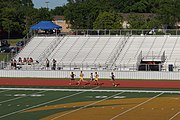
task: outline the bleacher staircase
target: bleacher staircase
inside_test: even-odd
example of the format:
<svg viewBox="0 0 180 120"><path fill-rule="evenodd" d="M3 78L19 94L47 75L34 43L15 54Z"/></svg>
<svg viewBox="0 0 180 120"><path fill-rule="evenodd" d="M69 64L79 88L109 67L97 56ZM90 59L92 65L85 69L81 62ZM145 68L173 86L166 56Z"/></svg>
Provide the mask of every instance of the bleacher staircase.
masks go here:
<svg viewBox="0 0 180 120"><path fill-rule="evenodd" d="M116 67L114 65L120 54L122 50L127 42L129 38L129 36L124 36L124 37L121 43L118 45L113 54L108 60L106 64L107 64L108 68L109 69L113 69L111 68Z"/></svg>

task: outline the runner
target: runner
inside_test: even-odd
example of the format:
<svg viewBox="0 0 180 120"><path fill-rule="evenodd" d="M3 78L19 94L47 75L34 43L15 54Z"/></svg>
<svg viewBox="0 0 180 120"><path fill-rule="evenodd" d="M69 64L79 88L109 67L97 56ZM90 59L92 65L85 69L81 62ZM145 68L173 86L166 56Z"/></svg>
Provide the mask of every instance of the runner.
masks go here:
<svg viewBox="0 0 180 120"><path fill-rule="evenodd" d="M90 73L90 77L89 84L93 82L94 80L94 78L93 73Z"/></svg>
<svg viewBox="0 0 180 120"><path fill-rule="evenodd" d="M78 85L81 85L81 82L84 81L84 75L82 71L80 73L80 78L78 82Z"/></svg>
<svg viewBox="0 0 180 120"><path fill-rule="evenodd" d="M94 79L93 73L91 73L90 76L90 81L92 82Z"/></svg>
<svg viewBox="0 0 180 120"><path fill-rule="evenodd" d="M76 76L73 72L71 72L70 77L71 77L69 85L72 85L72 81L76 80L75 79L75 75Z"/></svg>
<svg viewBox="0 0 180 120"><path fill-rule="evenodd" d="M111 75L112 85L116 87L117 85L115 83L115 76L113 72L111 72Z"/></svg>
<svg viewBox="0 0 180 120"><path fill-rule="evenodd" d="M97 72L95 72L95 79L96 85L99 85L99 76Z"/></svg>

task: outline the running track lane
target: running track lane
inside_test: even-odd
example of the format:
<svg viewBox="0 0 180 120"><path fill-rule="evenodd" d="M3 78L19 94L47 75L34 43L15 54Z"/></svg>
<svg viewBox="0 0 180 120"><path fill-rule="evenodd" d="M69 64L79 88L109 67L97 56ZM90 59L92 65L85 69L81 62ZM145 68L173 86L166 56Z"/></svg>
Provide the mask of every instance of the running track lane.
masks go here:
<svg viewBox="0 0 180 120"><path fill-rule="evenodd" d="M72 85L69 85L69 80L63 80L45 79L27 78L0 78L0 86L77 86L75 81L73 81ZM168 80L164 81L160 80L116 80L116 84L118 84L117 88L118 87L129 88L180 88L180 81L174 81ZM108 80L99 80L99 83L100 81L102 87L112 87L112 81ZM93 82L87 85L86 86L95 86L95 82ZM85 86L85 84L87 83L82 83L82 86Z"/></svg>

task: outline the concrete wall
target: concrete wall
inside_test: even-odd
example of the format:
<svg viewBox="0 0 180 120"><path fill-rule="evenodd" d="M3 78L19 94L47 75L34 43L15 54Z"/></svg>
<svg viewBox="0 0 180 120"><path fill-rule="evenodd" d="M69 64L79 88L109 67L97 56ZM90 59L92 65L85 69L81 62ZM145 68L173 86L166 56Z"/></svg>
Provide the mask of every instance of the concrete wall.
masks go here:
<svg viewBox="0 0 180 120"><path fill-rule="evenodd" d="M131 71L127 72L114 72L116 80L117 79L150 79L167 80L180 80L180 72L155 72L147 71L149 72L137 71ZM12 70L0 70L0 77L22 77L39 78L70 78L70 73L71 71L30 71ZM110 80L110 75L111 71L97 71L101 79L102 78L109 78ZM83 71L85 78L89 78L91 72L93 73L96 71ZM79 78L79 75L80 71L73 71L76 75L76 78Z"/></svg>

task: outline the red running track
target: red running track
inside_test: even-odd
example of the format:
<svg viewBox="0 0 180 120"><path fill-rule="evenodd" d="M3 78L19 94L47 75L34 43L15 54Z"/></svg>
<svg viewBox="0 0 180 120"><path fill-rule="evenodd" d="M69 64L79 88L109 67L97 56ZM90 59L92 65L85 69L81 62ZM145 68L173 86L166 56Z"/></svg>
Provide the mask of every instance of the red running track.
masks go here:
<svg viewBox="0 0 180 120"><path fill-rule="evenodd" d="M32 78L34 79L28 78L0 78L0 86L79 86L76 83L78 82L73 80L71 85L68 84L70 83L69 80L65 80L43 79L38 79ZM115 82L118 86L116 87L129 88L180 88L180 81L174 81L168 80L164 81L156 80L116 80ZM100 86L105 87L112 87L112 81L110 80L99 80L100 84ZM81 85L82 86L96 86L94 81L89 84L86 84L84 81Z"/></svg>

